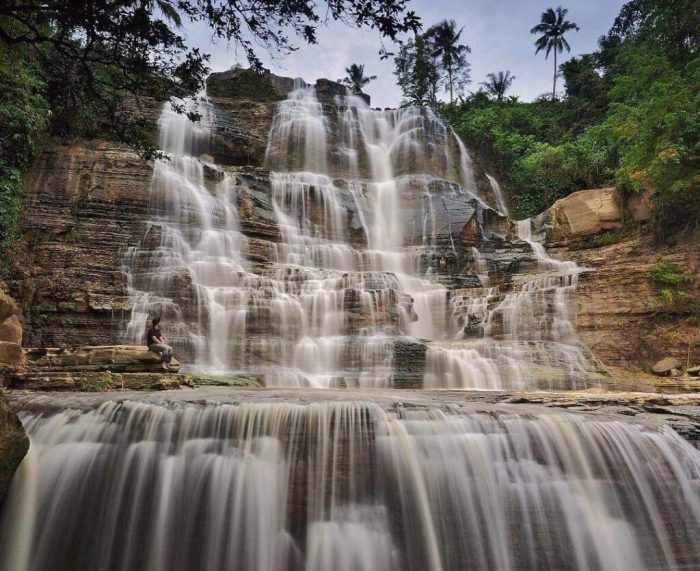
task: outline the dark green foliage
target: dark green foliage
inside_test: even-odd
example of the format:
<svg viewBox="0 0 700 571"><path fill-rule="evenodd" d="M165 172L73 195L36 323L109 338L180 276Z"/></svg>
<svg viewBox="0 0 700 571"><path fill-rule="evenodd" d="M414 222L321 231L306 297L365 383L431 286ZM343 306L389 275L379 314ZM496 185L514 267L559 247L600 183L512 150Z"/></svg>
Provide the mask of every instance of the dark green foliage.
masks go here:
<svg viewBox="0 0 700 571"><path fill-rule="evenodd" d="M406 103L410 104L435 106L437 102L437 93L441 86L442 81L435 58L432 54L432 50L424 35L418 34L415 38L403 43L395 59L395 74L397 78L397 82L401 89Z"/></svg>
<svg viewBox="0 0 700 571"><path fill-rule="evenodd" d="M469 81L470 66L465 55L470 52L469 46L459 43L463 29L457 30L455 20L445 20L428 29L424 34L419 34L403 43L395 59L395 76L405 98L404 104L437 106L439 93L444 87L448 91L452 103L455 89L462 90Z"/></svg>
<svg viewBox="0 0 700 571"><path fill-rule="evenodd" d="M36 72L36 67L30 62L15 58L13 52L5 49L0 44L0 253L4 251L14 239L17 219L21 208L22 190L22 174L27 167L34 153L36 146L49 118L49 106L43 95L45 84Z"/></svg>
<svg viewBox="0 0 700 571"><path fill-rule="evenodd" d="M510 194L514 217L532 216L550 206L553 201L576 190L613 185L625 197L635 193L649 192L652 196L654 232L659 242L672 243L676 233L700 227L700 28L698 3L692 0L632 0L623 7L610 32L600 40L600 51L573 58L559 67L566 83L566 96L562 100L521 103L514 100L493 100L485 93L476 93L454 105L444 106L443 112L486 171L498 178L505 191Z"/></svg>
<svg viewBox="0 0 700 571"><path fill-rule="evenodd" d="M149 159L157 155L152 139L152 110L160 102L170 99L176 110L185 111L180 99L200 91L208 71L208 56L189 46L181 27L187 21L207 24L213 36L241 47L255 71L263 71L256 48L283 55L295 49L294 39L315 43L318 26L329 20L341 20L351 26L373 28L392 40L401 33L418 31L421 21L407 7L407 0L327 0L321 3L310 0L279 0L275 1L229 0L12 0L0 2L0 220L0 252L11 242L21 201L21 178L31 159L37 141L43 131L64 138L93 137L113 139L126 143ZM240 88L260 93L263 89L256 81L243 82Z"/></svg>
<svg viewBox="0 0 700 571"><path fill-rule="evenodd" d="M465 27L458 29L455 20L444 20L438 24L431 27L426 33L426 37L432 48L432 56L439 58L440 66L446 75L445 83L450 95L450 102L454 101L454 88L461 90L468 83L470 65L466 59L466 55L472 51L468 45L459 43Z"/></svg>

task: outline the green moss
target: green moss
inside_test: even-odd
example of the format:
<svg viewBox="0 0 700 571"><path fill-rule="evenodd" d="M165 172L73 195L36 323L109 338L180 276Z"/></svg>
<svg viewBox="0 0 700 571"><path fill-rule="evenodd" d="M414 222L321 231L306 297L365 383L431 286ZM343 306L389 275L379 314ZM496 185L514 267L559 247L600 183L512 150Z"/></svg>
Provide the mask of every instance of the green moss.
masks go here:
<svg viewBox="0 0 700 571"><path fill-rule="evenodd" d="M592 236L588 236L583 239L571 247L572 250L580 250L605 247L618 243L623 240L624 237L622 233L613 231L608 231Z"/></svg>
<svg viewBox="0 0 700 571"><path fill-rule="evenodd" d="M186 375L185 379L182 384L194 386L217 386L240 387L260 388L264 386L263 380L258 377L250 376L224 375L220 376L216 375Z"/></svg>

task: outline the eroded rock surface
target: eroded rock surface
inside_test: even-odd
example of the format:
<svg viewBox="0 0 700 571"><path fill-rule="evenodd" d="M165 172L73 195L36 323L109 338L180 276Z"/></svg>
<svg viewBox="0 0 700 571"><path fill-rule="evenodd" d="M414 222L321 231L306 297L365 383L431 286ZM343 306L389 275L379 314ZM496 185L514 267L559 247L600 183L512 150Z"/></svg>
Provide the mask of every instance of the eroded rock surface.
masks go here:
<svg viewBox="0 0 700 571"><path fill-rule="evenodd" d="M173 358L170 371L165 373L160 370L160 357L143 346L119 346L99 346L77 347L65 349L31 349L26 351L26 368L11 375L10 386L16 388L43 390L81 390L98 391L116 389L150 389L177 388L181 380L175 375L179 370L179 363Z"/></svg>
<svg viewBox="0 0 700 571"><path fill-rule="evenodd" d="M29 447L29 440L17 416L10 408L4 394L0 388L0 505L3 500L15 471L26 454Z"/></svg>
<svg viewBox="0 0 700 571"><path fill-rule="evenodd" d="M550 249L560 259L571 259L591 271L581 274L577 292L577 322L579 335L606 365L637 371L648 368L664 357L674 357L685 366L700 363L700 336L692 311L693 300L700 300L700 243L692 241L662 250L655 249L648 239L638 238L599 248L580 249ZM654 283L649 276L649 271L661 262L673 264L691 278L679 288L685 293L669 302L662 291L664 287Z"/></svg>

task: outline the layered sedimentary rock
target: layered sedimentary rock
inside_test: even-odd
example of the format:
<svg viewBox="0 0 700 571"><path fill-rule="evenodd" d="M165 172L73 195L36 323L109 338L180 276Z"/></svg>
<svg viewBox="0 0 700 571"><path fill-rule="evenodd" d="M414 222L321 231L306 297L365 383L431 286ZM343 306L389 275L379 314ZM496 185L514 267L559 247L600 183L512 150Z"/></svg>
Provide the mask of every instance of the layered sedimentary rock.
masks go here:
<svg viewBox="0 0 700 571"><path fill-rule="evenodd" d="M19 227L20 238L8 256L9 288L21 306L25 328L24 345L48 347L109 344L121 341L123 333L120 325L131 310L123 268L125 252L142 239L151 202L150 192L153 164L141 159L136 153L115 143L94 140L66 143L52 142L40 150L25 181L25 199ZM269 259L269 240L276 241L277 231L269 200L269 184L266 171L253 168L263 163L267 135L275 103L285 92L272 90L271 95L252 97L245 93L216 97L216 126L211 148L220 164L242 169L241 180L250 189L242 207L253 257ZM292 80L271 76L279 89L291 88Z"/></svg>
<svg viewBox="0 0 700 571"><path fill-rule="evenodd" d="M54 349L34 349L26 351L26 367L10 375L9 387L14 388L49 390L82 390L145 389L178 388L180 380L175 376L179 369L179 363L176 359L172 360L170 371L164 374L160 367L160 357L143 346L116 345L118 346L88 346Z"/></svg>
<svg viewBox="0 0 700 571"><path fill-rule="evenodd" d="M92 141L72 144L53 144L41 150L25 182L25 200L19 227L21 238L14 248L9 263L11 276L8 283L22 306L25 328L25 346L57 346L107 344L118 340L118 323L124 310L128 310L125 277L122 267L125 249L143 232L144 219L149 201L148 193L152 167L133 152L112 143Z"/></svg>
<svg viewBox="0 0 700 571"><path fill-rule="evenodd" d="M700 341L697 324L693 317L693 304L700 300L700 243L692 241L662 250L656 249L649 239L637 238L604 247L572 250L554 250L558 255L574 260L580 265L591 270L581 275L577 295L577 317L579 333L582 338L605 364L632 370L648 369L657 361L668 356L678 358L685 366L700 363ZM649 271L661 262L672 263L689 277L689 281L675 288L656 284L650 279Z"/></svg>

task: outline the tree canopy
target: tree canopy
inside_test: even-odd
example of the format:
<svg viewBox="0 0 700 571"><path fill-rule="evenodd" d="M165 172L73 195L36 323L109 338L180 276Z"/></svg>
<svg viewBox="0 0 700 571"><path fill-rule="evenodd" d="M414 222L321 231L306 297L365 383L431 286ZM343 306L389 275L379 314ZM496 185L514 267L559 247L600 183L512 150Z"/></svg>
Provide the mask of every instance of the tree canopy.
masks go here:
<svg viewBox="0 0 700 571"><path fill-rule="evenodd" d="M427 29L425 33L419 34L403 43L394 61L397 82L402 90L406 103L435 106L438 104L438 94L445 87L452 103L455 89L462 90L469 82L470 65L466 58L466 54L470 53L470 48L464 44L459 44L464 28L458 30L455 20L445 20Z"/></svg>
<svg viewBox="0 0 700 571"><path fill-rule="evenodd" d="M508 69L506 72L501 71L487 74L488 81L480 83L485 88L486 92L495 97L499 101L503 100L505 94L512 84L516 77L512 75Z"/></svg>
<svg viewBox="0 0 700 571"><path fill-rule="evenodd" d="M52 106L52 128L59 134L71 134L80 126L79 111L92 110L104 133L144 150L152 150L135 102L144 97L157 100L191 95L200 90L208 71L206 54L188 45L182 28L185 22L202 22L208 26L212 34L241 48L254 68L261 69L260 50L281 56L297 49L296 40L315 44L318 27L330 20L338 20L352 26L376 29L384 37L395 39L398 34L419 29L420 21L413 11L407 9L408 0L327 0L321 3L310 0L83 0L11 0L0 5L0 41L8 58L16 48L42 72Z"/></svg>
<svg viewBox="0 0 700 571"><path fill-rule="evenodd" d="M538 99L528 103L507 99L495 101L480 91L452 105L443 105L442 111L485 169L496 176L510 197L514 217L532 216L549 207L554 200L580 189L614 186L623 202L632 195L642 193L651 199L654 213L652 226L658 241L667 242L684 229L700 227L700 39L699 13L696 0L632 0L623 6L611 29L599 40L599 50L567 60L557 68L565 80L565 93L561 100ZM558 26L565 21L565 13L547 16ZM549 39L540 43L546 51Z"/></svg>

